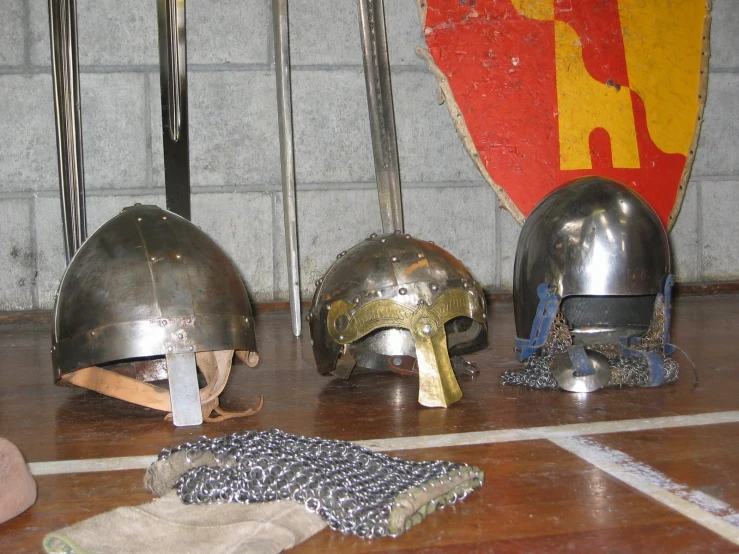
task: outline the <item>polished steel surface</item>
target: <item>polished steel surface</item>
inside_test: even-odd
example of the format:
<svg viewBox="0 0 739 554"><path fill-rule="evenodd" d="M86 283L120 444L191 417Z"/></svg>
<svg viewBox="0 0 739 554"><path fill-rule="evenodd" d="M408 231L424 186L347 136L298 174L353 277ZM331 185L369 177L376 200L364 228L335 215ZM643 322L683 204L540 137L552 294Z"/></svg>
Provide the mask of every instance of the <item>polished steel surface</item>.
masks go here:
<svg viewBox="0 0 739 554"><path fill-rule="evenodd" d="M375 169L383 231L387 233L404 230L400 184L400 176L395 122L390 73L390 65L385 25L384 0L357 0L360 19L360 34L362 45L365 77Z"/></svg>
<svg viewBox="0 0 739 554"><path fill-rule="evenodd" d="M624 185L601 177L584 177L552 193L536 206L527 219L519 237L514 268L513 292L517 337L529 337L539 301L536 288L543 283L549 285L562 298L573 296L628 296L655 295L661 292L666 278L670 271L670 251L666 232L655 212L636 192ZM618 310L635 308L633 303L616 304L605 317L628 320L630 315L618 314ZM650 308L645 312L651 318Z"/></svg>
<svg viewBox="0 0 739 554"><path fill-rule="evenodd" d="M54 102L61 205L66 260L68 264L86 238L86 216L80 90L77 33L76 0L48 0L50 27L51 65Z"/></svg>
<svg viewBox="0 0 739 554"><path fill-rule="evenodd" d="M55 382L63 375L85 367L132 358L225 349L256 351L253 317L246 290L235 266L217 244L198 228L182 217L154 206L137 205L125 209L102 226L86 241L74 257L62 279L55 307L52 352Z"/></svg>
<svg viewBox="0 0 739 554"><path fill-rule="evenodd" d="M559 355L552 360L550 367L554 378L560 388L567 391L584 393L596 391L604 387L611 378L611 370L609 360L604 354L585 348L584 352L592 373L585 375L579 373L574 367L569 351Z"/></svg>
<svg viewBox="0 0 739 554"><path fill-rule="evenodd" d="M173 421L175 426L183 426L200 425L203 421L195 353L166 354L166 360Z"/></svg>
<svg viewBox="0 0 739 554"><path fill-rule="evenodd" d="M300 336L302 328L300 296L300 286L295 179L294 145L292 113L291 77L289 46L288 0L272 0L274 39L278 112L282 182L282 191L287 267L288 265L288 286L293 336Z"/></svg>
<svg viewBox="0 0 739 554"><path fill-rule="evenodd" d="M187 74L186 21L185 0L157 0L162 117L166 204L169 210L187 219L191 218L190 191L189 142Z"/></svg>
<svg viewBox="0 0 739 554"><path fill-rule="evenodd" d="M485 299L481 286L473 279L462 263L443 249L432 243L416 239L401 233L373 235L346 252L342 252L323 278L319 281L308 316L314 355L319 372L323 374L332 372L343 349L330 335L328 325L329 308L339 300L351 303L358 309L374 300L387 299L413 310L418 310L419 306L430 306L447 291L464 290L484 307ZM349 352L356 351L357 355L371 350L386 356L397 355L416 356L409 330L397 332L391 324L385 328L373 331L349 345ZM487 344L487 326L464 318L459 318L444 322L450 355L458 355L478 350Z"/></svg>

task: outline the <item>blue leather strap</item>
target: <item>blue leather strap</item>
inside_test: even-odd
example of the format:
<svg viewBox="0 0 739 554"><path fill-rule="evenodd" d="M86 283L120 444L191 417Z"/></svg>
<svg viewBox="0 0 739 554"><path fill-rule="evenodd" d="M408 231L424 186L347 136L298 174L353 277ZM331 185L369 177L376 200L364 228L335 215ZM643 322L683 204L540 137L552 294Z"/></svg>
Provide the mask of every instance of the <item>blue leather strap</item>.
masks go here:
<svg viewBox="0 0 739 554"><path fill-rule="evenodd" d="M515 349L516 353L516 358L520 363L539 350L545 343L554 318L558 312L561 299L554 289L542 282L537 288L537 294L539 298L536 315L532 325L531 334L529 338L523 338L517 337Z"/></svg>
<svg viewBox="0 0 739 554"><path fill-rule="evenodd" d="M578 345L568 348L568 355L575 373L579 377L583 377L593 375L595 374L595 370L582 345Z"/></svg>

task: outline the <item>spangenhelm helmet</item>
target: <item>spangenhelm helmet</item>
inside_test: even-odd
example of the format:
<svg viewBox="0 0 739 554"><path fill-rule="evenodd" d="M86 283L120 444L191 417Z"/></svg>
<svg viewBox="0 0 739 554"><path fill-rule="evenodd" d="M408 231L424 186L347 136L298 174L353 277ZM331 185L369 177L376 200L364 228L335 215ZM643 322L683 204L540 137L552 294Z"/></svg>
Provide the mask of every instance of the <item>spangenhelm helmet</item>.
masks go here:
<svg viewBox="0 0 739 554"><path fill-rule="evenodd" d="M234 352L249 365L256 365L258 359L252 311L244 285L235 266L218 245L196 226L182 217L154 206L137 205L125 209L94 232L75 254L61 281L54 311L52 357L55 383L80 386L133 403L172 413L174 425L190 425L254 412L226 413L219 409L219 397L229 376ZM199 389L197 369L207 383ZM168 389L152 383L168 380ZM214 409L221 417L210 418Z"/></svg>
<svg viewBox="0 0 739 554"><path fill-rule="evenodd" d="M614 368L603 357L641 358L648 371L631 383L612 378L611 384L655 386L677 378L677 366L673 363L667 375L663 362L665 349L669 350L670 292L673 279L670 273L670 251L666 232L656 213L633 189L603 177L585 177L574 181L550 194L537 205L526 220L518 241L514 270L513 293L516 328L516 356L519 361L542 355L558 355L549 365L559 386L569 390L594 390L608 383Z"/></svg>
<svg viewBox="0 0 739 554"><path fill-rule="evenodd" d="M439 246L398 232L392 234L374 235L346 252L341 253L323 278L319 280L308 317L314 353L319 373L324 374L335 371L346 378L355 365L371 368L406 368L408 359L417 364L419 379L419 402L424 405L446 407L461 398L462 394L453 372L449 357L476 351L487 345L486 305L483 289L471 276L463 264Z"/></svg>

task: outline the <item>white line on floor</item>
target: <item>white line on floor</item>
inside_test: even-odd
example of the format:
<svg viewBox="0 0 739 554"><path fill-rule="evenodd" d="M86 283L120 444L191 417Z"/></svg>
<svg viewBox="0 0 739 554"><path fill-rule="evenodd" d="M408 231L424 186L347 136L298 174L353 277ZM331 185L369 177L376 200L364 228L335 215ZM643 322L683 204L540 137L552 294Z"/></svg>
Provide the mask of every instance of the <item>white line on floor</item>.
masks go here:
<svg viewBox="0 0 739 554"><path fill-rule="evenodd" d="M361 445L376 451L391 451L414 449L447 447L570 437L669 428L685 427L739 422L739 410L702 414L588 423L518 429L505 429L488 431L366 440L356 442ZM56 474L144 469L157 459L155 455L142 456L56 461L29 463L33 475L52 475Z"/></svg>
<svg viewBox="0 0 739 554"><path fill-rule="evenodd" d="M612 449L585 437L572 436L570 437L550 437L551 442L588 462L604 472L636 489L640 492L678 512L702 526L739 545L739 527L737 523L739 515L733 508L720 500L676 482L651 467L636 461L625 453Z"/></svg>

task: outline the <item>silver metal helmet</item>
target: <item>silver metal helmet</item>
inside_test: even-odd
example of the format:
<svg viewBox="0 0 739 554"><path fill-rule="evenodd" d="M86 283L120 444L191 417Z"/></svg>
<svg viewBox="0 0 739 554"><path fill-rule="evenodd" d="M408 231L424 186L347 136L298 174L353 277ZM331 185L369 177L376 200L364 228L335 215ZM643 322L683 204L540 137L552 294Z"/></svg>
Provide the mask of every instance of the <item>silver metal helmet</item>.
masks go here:
<svg viewBox="0 0 739 554"><path fill-rule="evenodd" d="M125 209L100 227L78 250L62 278L55 306L52 353L54 379L57 384L74 384L131 402L172 413L175 425L191 425L210 419L211 411L226 414L218 408L218 398L227 381L234 352L252 367L258 360L253 316L245 287L234 264L215 242L188 220L155 206L136 205ZM201 391L198 384L198 368L207 384ZM167 379L169 390L151 383Z"/></svg>
<svg viewBox="0 0 739 554"><path fill-rule="evenodd" d="M650 329L654 330L655 317L660 320L660 342L669 349L670 292L673 279L670 273L670 251L666 231L653 209L632 188L602 177L586 177L574 181L544 198L533 210L524 225L519 238L514 269L513 292L517 339L516 346L517 360L522 361L539 352L551 338L555 324L565 324L573 345L582 347L566 354L569 360L553 364L571 377L573 371L581 377L594 376L603 361L582 344L620 344L624 355L640 355L630 350L644 340ZM664 374L660 368L655 367L651 385L661 384Z"/></svg>
<svg viewBox="0 0 739 554"><path fill-rule="evenodd" d="M419 402L426 406L448 406L461 398L462 394L453 372L449 357L479 350L487 345L486 304L483 289L471 276L463 264L443 249L434 244L397 232L393 234L374 235L347 251L340 254L323 279L319 280L308 317L314 353L319 373L324 374L331 372L347 377L355 365L371 368L408 369L417 367L419 378Z"/></svg>

